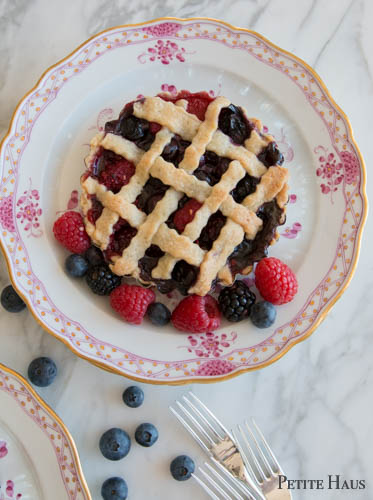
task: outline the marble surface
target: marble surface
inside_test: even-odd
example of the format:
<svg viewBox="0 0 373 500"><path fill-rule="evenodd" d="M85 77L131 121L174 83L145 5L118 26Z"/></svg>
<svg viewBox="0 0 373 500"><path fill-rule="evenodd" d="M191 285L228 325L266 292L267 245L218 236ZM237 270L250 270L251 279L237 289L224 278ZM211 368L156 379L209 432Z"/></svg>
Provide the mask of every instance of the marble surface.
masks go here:
<svg viewBox="0 0 373 500"><path fill-rule="evenodd" d="M368 219L363 242L360 262L351 285L325 321L309 339L297 346L278 362L259 372L253 372L217 385L190 386L229 426L249 415L254 415L271 443L289 478L324 479L330 474L338 474L347 479L366 479L367 489L360 491L294 491L294 499L373 499L373 484L370 474L373 457L373 432L372 417L373 371L372 312L369 306L373 301L373 234L372 221ZM151 0L100 0L60 2L56 0L1 0L0 7L1 40L0 45L0 138L4 135L13 111L18 101L35 82L45 68L64 56L91 35L112 25L137 22L166 15L216 17L240 26L255 29L282 47L300 56L318 71L336 100L351 119L356 137L369 169L373 156L370 121L373 114L373 33L371 29L373 3L369 0L281 0ZM100 499L99 491L103 480L112 475L122 475L128 482L131 500L206 498L195 482L178 483L170 478L168 470L170 460L179 453L188 453L202 464L204 457L200 450L169 413L168 405L186 391L185 387L143 386L146 399L141 409L132 410L122 405L121 394L129 381L105 372L76 357L63 345L42 330L27 311L13 315L0 310L0 361L25 375L30 361L36 356L47 355L55 359L59 367L59 375L52 387L38 391L62 418L76 442L93 499ZM135 445L127 458L117 463L106 461L100 454L97 445L100 434L111 426L124 427L130 434L143 420L153 422L160 430L160 439L153 448L145 449ZM0 256L0 288L9 283L4 261ZM368 184L368 197L373 188Z"/></svg>

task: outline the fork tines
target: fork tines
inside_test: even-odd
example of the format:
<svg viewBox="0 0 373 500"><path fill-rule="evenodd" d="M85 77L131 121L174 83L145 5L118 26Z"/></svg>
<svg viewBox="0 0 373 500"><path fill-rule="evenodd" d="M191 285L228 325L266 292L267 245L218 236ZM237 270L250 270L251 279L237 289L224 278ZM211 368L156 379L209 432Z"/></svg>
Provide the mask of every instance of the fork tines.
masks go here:
<svg viewBox="0 0 373 500"><path fill-rule="evenodd" d="M253 418L251 418L251 427L248 421L245 421L243 426L237 425L238 432L233 431L234 440L237 446L246 466L254 480L262 487L264 483L272 480L283 472L278 462L264 437Z"/></svg>
<svg viewBox="0 0 373 500"><path fill-rule="evenodd" d="M224 456L218 458L222 459L237 451L233 443L233 436L225 427L201 401L192 392L188 392L189 397L183 396L181 401L176 401L177 409L170 406L171 411L206 452L211 453L211 449L216 449L219 454L219 445L225 442L227 446L222 446L220 451Z"/></svg>
<svg viewBox="0 0 373 500"><path fill-rule="evenodd" d="M215 468L206 462L203 467L199 467L198 469L200 477L194 472L192 476L210 497L215 500L255 500L255 498L244 484L236 480L219 462L212 458Z"/></svg>

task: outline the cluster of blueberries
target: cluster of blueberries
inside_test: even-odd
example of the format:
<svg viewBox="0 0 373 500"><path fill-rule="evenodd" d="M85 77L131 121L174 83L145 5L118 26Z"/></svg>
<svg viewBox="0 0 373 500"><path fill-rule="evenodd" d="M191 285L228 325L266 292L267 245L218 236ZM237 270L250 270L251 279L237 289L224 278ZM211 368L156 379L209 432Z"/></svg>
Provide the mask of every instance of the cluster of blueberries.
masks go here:
<svg viewBox="0 0 373 500"><path fill-rule="evenodd" d="M130 436L123 429L111 428L102 435L99 442L100 451L105 458L115 461L122 459L129 453L131 446ZM56 363L48 357L40 357L33 360L28 367L28 377L32 384L39 387L47 387L55 380L57 373ZM128 495L128 489L126 481L119 477L111 477L104 482L101 489L102 499L107 500L125 500ZM172 477L180 482L190 478L195 469L194 461L186 455L180 455L171 461L170 470ZM134 438L138 444L145 447L150 447L157 441L159 436L157 428L152 423L142 423L137 427ZM1 305L9 312L21 312L26 306L10 284L1 292ZM123 401L129 408L137 408L143 404L145 394L139 386L130 386L123 392Z"/></svg>
<svg viewBox="0 0 373 500"><path fill-rule="evenodd" d="M105 432L100 438L99 445L101 452L105 458L115 461L122 459L129 453L131 446L131 440L129 435L123 429L113 428ZM111 477L104 482L102 486L101 493L104 500L124 500L127 498L128 488L124 479L119 477ZM194 461L186 455L180 455L172 460L170 467L170 471L175 480L182 481L190 478L195 469ZM135 435L135 439L138 444L145 447L150 447L157 441L159 436L157 428L152 423L143 423L136 428ZM144 398L144 394L141 388L137 386L130 386L123 392L123 402L131 408L137 408L142 405Z"/></svg>

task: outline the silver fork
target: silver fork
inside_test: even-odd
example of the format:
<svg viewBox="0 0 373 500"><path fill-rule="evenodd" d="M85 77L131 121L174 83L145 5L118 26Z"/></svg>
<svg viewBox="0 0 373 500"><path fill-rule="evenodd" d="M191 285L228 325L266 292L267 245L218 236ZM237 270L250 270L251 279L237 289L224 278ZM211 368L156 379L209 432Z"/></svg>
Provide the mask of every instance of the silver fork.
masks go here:
<svg viewBox="0 0 373 500"><path fill-rule="evenodd" d="M183 396L182 401L175 401L179 411L170 406L171 411L199 444L206 453L229 471L238 480L242 481L249 490L253 499L266 500L260 489L257 482L252 479L248 471L231 434L215 416L193 393L189 392L188 397Z"/></svg>
<svg viewBox="0 0 373 500"><path fill-rule="evenodd" d="M252 429L247 421L244 422L244 426L237 425L238 432L232 431L235 442L246 467L256 485L262 492L267 500L291 500L291 493L284 484L279 489L279 476L284 474L277 460L259 428L256 424L253 418L251 418Z"/></svg>
<svg viewBox="0 0 373 500"><path fill-rule="evenodd" d="M209 463L205 462L204 467L198 467L199 477L195 472L191 475L210 497L215 500L255 500L255 498L245 484L234 478L232 474L215 459L211 459L216 467L212 467Z"/></svg>

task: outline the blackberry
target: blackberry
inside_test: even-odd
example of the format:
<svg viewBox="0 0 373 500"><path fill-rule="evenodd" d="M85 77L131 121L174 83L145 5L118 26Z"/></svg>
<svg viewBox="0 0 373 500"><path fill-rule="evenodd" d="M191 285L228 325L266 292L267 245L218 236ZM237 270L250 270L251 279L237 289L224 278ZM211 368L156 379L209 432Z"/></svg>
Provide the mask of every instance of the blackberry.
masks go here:
<svg viewBox="0 0 373 500"><path fill-rule="evenodd" d="M238 322L249 316L252 305L255 303L256 297L254 293L250 291L243 281L238 281L231 287L227 287L221 290L218 298L221 311L227 320L233 322Z"/></svg>
<svg viewBox="0 0 373 500"><path fill-rule="evenodd" d="M121 278L110 271L110 269L104 264L91 267L88 271L86 275L86 280L88 285L95 294L100 295L108 295L117 287L121 284Z"/></svg>

